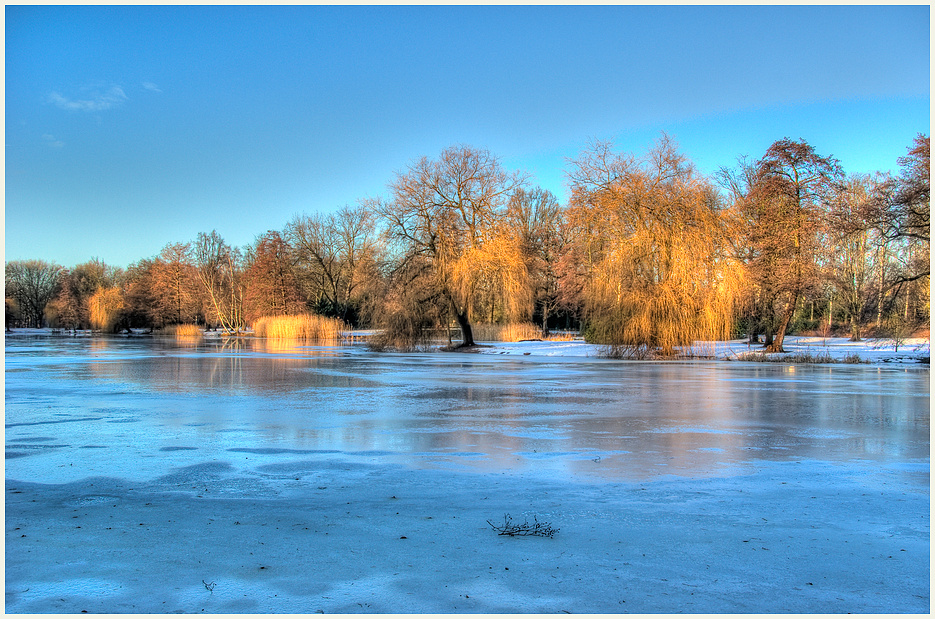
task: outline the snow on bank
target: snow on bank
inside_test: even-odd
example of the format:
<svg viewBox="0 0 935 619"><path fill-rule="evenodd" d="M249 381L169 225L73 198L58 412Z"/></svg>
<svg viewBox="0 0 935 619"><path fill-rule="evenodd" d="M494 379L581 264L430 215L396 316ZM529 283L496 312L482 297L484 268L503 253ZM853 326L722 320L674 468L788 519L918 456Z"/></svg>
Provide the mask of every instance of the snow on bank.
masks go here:
<svg viewBox="0 0 935 619"><path fill-rule="evenodd" d="M930 354L930 340L926 338L912 338L905 341L895 350L892 340L878 339L869 339L854 343L845 337L831 338L800 336L787 336L784 342L785 353L773 353L768 357L779 358L798 355L827 356L836 361L842 362L855 356L865 363L918 363L928 359ZM483 346L478 349L479 353L547 357L601 357L602 346L586 343L582 338L571 341L527 341L514 343L494 342L482 342ZM741 360L747 355L765 355L762 345L750 345L745 338L731 341L699 343L695 351L696 356L725 360Z"/></svg>

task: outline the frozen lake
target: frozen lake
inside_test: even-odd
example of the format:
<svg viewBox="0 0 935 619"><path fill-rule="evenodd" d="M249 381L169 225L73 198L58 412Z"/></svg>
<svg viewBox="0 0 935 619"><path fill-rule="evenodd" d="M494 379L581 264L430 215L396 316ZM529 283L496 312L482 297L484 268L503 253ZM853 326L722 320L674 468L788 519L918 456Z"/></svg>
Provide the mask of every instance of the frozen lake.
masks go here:
<svg viewBox="0 0 935 619"><path fill-rule="evenodd" d="M506 358L467 354L372 354L362 347L298 347L253 340L181 346L168 339L13 337L6 344L6 425L7 477L47 482L67 481L90 475L118 475L132 479L150 478L186 463L223 459L235 462L280 455L330 453L352 458L383 459L415 467L472 468L482 470L531 469L551 475L637 480L664 475L726 475L760 460L869 460L888 464L925 460L929 453L929 368L690 362L647 363L575 358Z"/></svg>
<svg viewBox="0 0 935 619"><path fill-rule="evenodd" d="M883 488L912 500L890 516L878 501L865 506L876 514L875 532L890 518L913 518L900 524L918 548L928 546L929 428L929 366L802 365L692 361L645 363L590 358L464 354L374 354L359 346L299 347L249 339L181 344L169 339L14 335L6 339L5 374L7 517L7 612L140 612L113 592L131 585L88 585L85 579L61 596L38 594L35 581L60 579L11 548L12 520L21 515L10 493L24 493L50 502L43 516L49 530L78 508L56 512L62 505L88 507L87 516L102 525L92 506L146 489L150 503L167 491L228 499L252 498L309 500L343 479L358 497L396 478L449 484L452 519L473 508L456 508L474 491L506 476L498 504L506 510L517 484L533 496L514 508L519 516L557 487L587 497L561 523L569 534L584 502L601 499L607 488L649 490L669 498L686 492L685 483L712 484L711 502L746 486L762 490L763 479L812 480L848 500L832 509L860 511L860 497ZM191 591L179 584L173 603L182 608L144 607L141 612L196 611L209 604L208 612L329 612L558 612L510 597L508 589L494 593L488 606L455 606L452 601L414 605L404 596L382 608L333 605L292 592L292 605L265 589L242 608L208 587L210 573ZM763 598L758 608L734 602L728 590L701 606L630 601L629 612L725 612L782 610ZM900 571L903 611L928 612L928 556ZM873 612L897 610L858 598L810 599L788 607L793 612ZM572 612L623 612L623 608L596 602L585 588ZM787 508L762 491L758 499L771 515ZM218 502L205 513L224 514L230 504ZM620 507L605 506L605 518L619 518ZM377 522L382 516L371 509L357 516ZM28 547L28 552L56 554L53 548ZM484 536L483 517L471 530ZM873 580L884 591L893 583Z"/></svg>

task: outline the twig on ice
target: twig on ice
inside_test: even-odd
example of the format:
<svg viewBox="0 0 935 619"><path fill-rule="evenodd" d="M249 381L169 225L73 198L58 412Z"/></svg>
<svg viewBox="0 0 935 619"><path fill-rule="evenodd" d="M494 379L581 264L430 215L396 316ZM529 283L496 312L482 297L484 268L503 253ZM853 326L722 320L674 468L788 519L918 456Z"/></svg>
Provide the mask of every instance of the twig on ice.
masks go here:
<svg viewBox="0 0 935 619"><path fill-rule="evenodd" d="M487 523L500 535L515 536L540 536L552 538L559 529L553 528L550 523L540 523L534 515L534 523L530 525L526 519L522 524L514 523L511 516L505 513L503 525L497 525L487 519Z"/></svg>

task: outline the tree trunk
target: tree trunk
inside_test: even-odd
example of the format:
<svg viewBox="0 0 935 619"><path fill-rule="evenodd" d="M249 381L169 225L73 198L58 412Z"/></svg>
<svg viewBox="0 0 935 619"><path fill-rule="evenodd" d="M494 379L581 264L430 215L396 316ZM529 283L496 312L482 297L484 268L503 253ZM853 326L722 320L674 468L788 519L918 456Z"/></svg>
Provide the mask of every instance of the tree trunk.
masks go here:
<svg viewBox="0 0 935 619"><path fill-rule="evenodd" d="M451 308L450 303L445 314L445 327L448 344L448 348L451 349L452 347L451 326L450 323L451 322L450 313Z"/></svg>
<svg viewBox="0 0 935 619"><path fill-rule="evenodd" d="M787 306L783 314L772 343L765 350L770 353L779 352L785 352L782 347L786 330L794 314L796 306L797 298L793 298Z"/></svg>
<svg viewBox="0 0 935 619"><path fill-rule="evenodd" d="M748 341L748 345L759 343L759 336L760 324L758 318L755 314L749 314Z"/></svg>
<svg viewBox="0 0 935 619"><path fill-rule="evenodd" d="M461 331L462 337L462 342L458 346L459 348L473 346L475 345L472 328L466 311L462 312L455 309L455 317Z"/></svg>
<svg viewBox="0 0 935 619"><path fill-rule="evenodd" d="M885 265L886 253L884 244L881 248L878 260L880 268L879 283L877 299L877 313L875 326L877 330L881 329L882 324L883 304L885 293Z"/></svg>
<svg viewBox="0 0 935 619"><path fill-rule="evenodd" d="M829 296L828 317L828 325L827 330L829 337L832 333L833 327L833 295Z"/></svg>
<svg viewBox="0 0 935 619"><path fill-rule="evenodd" d="M860 324L858 320L852 318L851 329L851 336L850 341L855 342L861 341L861 333Z"/></svg>

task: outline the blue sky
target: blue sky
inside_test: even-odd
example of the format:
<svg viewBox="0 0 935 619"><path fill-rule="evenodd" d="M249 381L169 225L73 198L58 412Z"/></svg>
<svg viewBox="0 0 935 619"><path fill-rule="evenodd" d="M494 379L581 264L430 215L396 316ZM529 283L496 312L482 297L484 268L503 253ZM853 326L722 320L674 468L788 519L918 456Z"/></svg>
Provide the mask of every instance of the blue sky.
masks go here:
<svg viewBox="0 0 935 619"><path fill-rule="evenodd" d="M613 140L619 150L642 154L665 130L704 173L735 164L738 156L760 157L777 138L805 138L820 154L837 156L846 172L894 171L917 133L930 133L930 7L920 6L813 6L369 7L6 6L5 260L40 258L70 267L96 256L117 267L156 255L166 243L193 240L198 232L215 229L232 245L245 245L269 229L281 229L294 214L328 211L385 193L387 184L416 157L437 156L447 145L466 144L490 149L507 168L528 171L537 183L564 199L566 162L594 139Z"/></svg>

